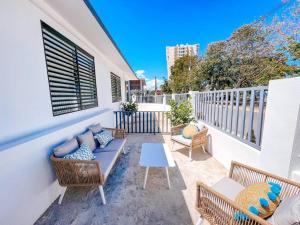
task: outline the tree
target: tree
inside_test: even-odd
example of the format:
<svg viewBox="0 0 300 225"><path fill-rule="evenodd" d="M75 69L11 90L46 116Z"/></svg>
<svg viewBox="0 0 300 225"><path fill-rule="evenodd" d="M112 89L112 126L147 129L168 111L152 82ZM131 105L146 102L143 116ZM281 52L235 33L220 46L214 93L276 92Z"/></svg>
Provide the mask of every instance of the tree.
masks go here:
<svg viewBox="0 0 300 225"><path fill-rule="evenodd" d="M224 89L231 86L232 81L228 74L228 70L230 66L230 61L225 51L226 41L222 41L220 42L216 42L209 45L206 53L203 59L199 64L199 73L198 77L204 79L200 83L201 88L206 88L210 90L220 89Z"/></svg>
<svg viewBox="0 0 300 225"><path fill-rule="evenodd" d="M163 83L160 87L161 90L163 94L171 94L172 92L170 85L168 80L164 78L164 82Z"/></svg>
<svg viewBox="0 0 300 225"><path fill-rule="evenodd" d="M209 45L200 67L201 67L200 72L207 82L207 89L214 90L232 88L248 87L260 85L267 85L269 80L282 78L294 68L287 64L287 58L280 52L276 51L275 47L270 43L267 37L268 33L262 28L260 23L253 23L241 27L235 31L233 33L230 38L224 41L214 43Z"/></svg>
<svg viewBox="0 0 300 225"><path fill-rule="evenodd" d="M174 64L171 68L170 85L171 89L173 93L186 93L189 91L194 90L192 89L196 86L195 83L199 80L194 78L198 77L197 76L197 70L198 66L197 65L199 61L198 57L196 56L192 56L186 55L176 60Z"/></svg>

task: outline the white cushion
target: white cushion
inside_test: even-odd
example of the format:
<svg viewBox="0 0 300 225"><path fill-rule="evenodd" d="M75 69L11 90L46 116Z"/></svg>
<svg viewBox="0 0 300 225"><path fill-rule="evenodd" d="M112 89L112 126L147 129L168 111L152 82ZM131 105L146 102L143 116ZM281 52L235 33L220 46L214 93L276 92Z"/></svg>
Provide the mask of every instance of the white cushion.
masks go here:
<svg viewBox="0 0 300 225"><path fill-rule="evenodd" d="M190 139L184 138L181 134L179 135L175 135L171 137L171 139L182 144L189 146L191 145L192 139Z"/></svg>
<svg viewBox="0 0 300 225"><path fill-rule="evenodd" d="M300 194L298 194L298 195L287 198L283 200L275 211L273 215L273 216L267 221L275 225L287 225L300 224Z"/></svg>
<svg viewBox="0 0 300 225"><path fill-rule="evenodd" d="M239 183L230 178L226 177L224 177L214 185L212 187L214 190L222 194L231 200L234 201L236 197L241 191L245 189L246 188Z"/></svg>

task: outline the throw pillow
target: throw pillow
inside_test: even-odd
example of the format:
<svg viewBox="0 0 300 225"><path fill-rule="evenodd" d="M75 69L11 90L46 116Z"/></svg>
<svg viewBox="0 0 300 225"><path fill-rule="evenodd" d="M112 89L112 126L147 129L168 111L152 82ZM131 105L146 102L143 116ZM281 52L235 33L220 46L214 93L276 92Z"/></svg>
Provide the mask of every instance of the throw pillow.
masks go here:
<svg viewBox="0 0 300 225"><path fill-rule="evenodd" d="M82 144L78 150L72 153L65 155L64 158L67 159L84 160L90 160L95 159L95 157L94 155L87 144Z"/></svg>
<svg viewBox="0 0 300 225"><path fill-rule="evenodd" d="M97 139L100 144L100 148L104 148L114 139L112 135L112 132L107 130L104 130L104 131L95 135L94 138Z"/></svg>
<svg viewBox="0 0 300 225"><path fill-rule="evenodd" d="M68 154L74 151L79 148L79 146L77 140L74 138L70 139L72 140L67 141L61 145L55 148L53 153L54 153L55 158L56 157L63 157Z"/></svg>
<svg viewBox="0 0 300 225"><path fill-rule="evenodd" d="M279 206L275 211L271 219L271 223L275 225L293 225L300 224L300 194L284 199Z"/></svg>
<svg viewBox="0 0 300 225"><path fill-rule="evenodd" d="M103 129L101 125L100 124L99 122L98 124L90 126L89 129L93 134L93 135L97 135L96 134L101 132Z"/></svg>
<svg viewBox="0 0 300 225"><path fill-rule="evenodd" d="M182 135L184 138L191 139L193 135L197 134L198 130L198 128L196 126L192 125L188 125L183 129L182 134Z"/></svg>
<svg viewBox="0 0 300 225"><path fill-rule="evenodd" d="M92 152L93 151L96 149L96 144L94 139L93 136L92 132L90 130L88 131L83 134L77 136L79 144L81 145L85 143L86 144L88 145Z"/></svg>
<svg viewBox="0 0 300 225"><path fill-rule="evenodd" d="M240 192L236 198L235 201L240 207L262 218L266 218L272 215L276 209L280 202L280 198L279 196L281 189L281 185L271 182L269 183L258 183L250 185Z"/></svg>
<svg viewBox="0 0 300 225"><path fill-rule="evenodd" d="M198 128L198 132L199 131L203 130L205 126L204 123L200 122L190 122L190 124L196 126Z"/></svg>

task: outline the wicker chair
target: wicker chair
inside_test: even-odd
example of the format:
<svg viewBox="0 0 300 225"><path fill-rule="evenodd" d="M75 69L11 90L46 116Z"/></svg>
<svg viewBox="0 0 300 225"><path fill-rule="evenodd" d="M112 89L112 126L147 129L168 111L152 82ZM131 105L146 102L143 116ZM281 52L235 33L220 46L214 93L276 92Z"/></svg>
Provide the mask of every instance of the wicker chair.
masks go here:
<svg viewBox="0 0 300 225"><path fill-rule="evenodd" d="M60 158L58 158L53 155L52 154L50 158L51 160L58 179L59 184L63 187L60 196L59 200L59 204L61 204L63 198L66 191L67 187L90 186L99 186L99 188L103 204L107 204L106 203L103 187L106 181L106 177L100 166L99 161L93 160L75 160ZM125 139L125 132L121 129L117 129L105 128L113 131L114 138L119 139ZM123 146L123 151L125 154L125 150Z"/></svg>
<svg viewBox="0 0 300 225"><path fill-rule="evenodd" d="M197 189L196 208L199 212L201 216L197 224L201 224L202 218L214 225L226 225L231 224L236 225L240 224L247 225L271 225L271 223L249 212L244 210L227 197L217 192L212 188L198 181L197 185ZM300 193L300 184L290 180L263 171L252 167L247 166L237 162L232 161L229 177L235 181L246 187L252 184L260 182L267 182L272 181L278 183L282 186L281 197L283 199ZM242 212L248 216L248 220L241 221L237 221L233 218L236 212Z"/></svg>
<svg viewBox="0 0 300 225"><path fill-rule="evenodd" d="M199 132L193 136L192 137L191 141L187 141L187 142L177 139L176 136L181 135L183 128L187 126L189 124L182 124L171 128L171 132L172 150L173 150L175 143L178 143L188 148L189 148L189 159L192 160L192 151L196 149L201 148L205 153L205 148L204 146L206 142L206 140L208 129L209 128L205 127Z"/></svg>

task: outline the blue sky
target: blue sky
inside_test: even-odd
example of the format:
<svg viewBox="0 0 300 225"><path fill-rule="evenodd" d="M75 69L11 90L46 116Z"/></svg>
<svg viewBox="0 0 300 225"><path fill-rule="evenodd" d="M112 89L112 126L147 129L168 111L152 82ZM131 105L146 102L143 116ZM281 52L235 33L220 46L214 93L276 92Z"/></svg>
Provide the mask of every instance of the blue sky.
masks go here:
<svg viewBox="0 0 300 225"><path fill-rule="evenodd" d="M106 0L90 0L94 8L134 70L144 74L150 81L156 76L160 79L167 77L166 56L166 46L189 43L192 44L199 43L201 55L205 52L208 43L227 39L234 30L244 24L249 23L270 11L280 5L281 0L193 0Z"/></svg>

